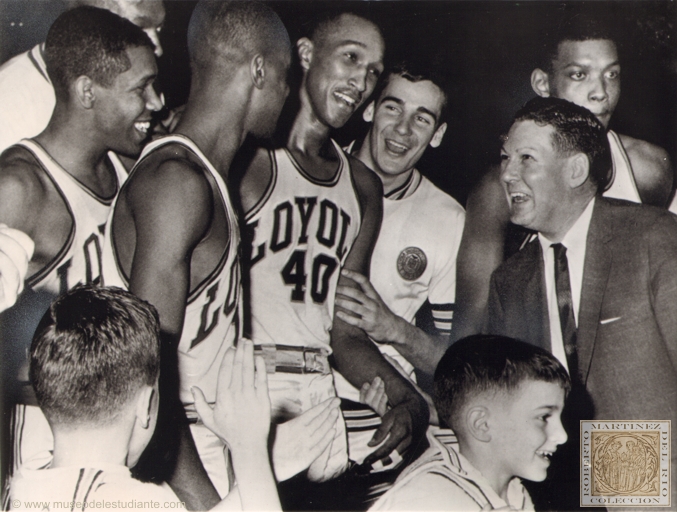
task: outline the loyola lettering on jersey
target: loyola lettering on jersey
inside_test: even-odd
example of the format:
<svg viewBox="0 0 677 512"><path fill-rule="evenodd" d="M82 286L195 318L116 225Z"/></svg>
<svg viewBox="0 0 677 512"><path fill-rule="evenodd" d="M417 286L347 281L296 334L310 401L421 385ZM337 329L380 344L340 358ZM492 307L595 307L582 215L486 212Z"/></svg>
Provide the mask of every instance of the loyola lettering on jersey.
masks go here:
<svg viewBox="0 0 677 512"><path fill-rule="evenodd" d="M247 228L252 241L251 257L249 261L251 282L252 326L251 338L258 344L284 344L328 349L329 333L333 319L334 297L341 268L359 231L361 221L359 204L347 158L340 148L334 144L340 159L337 172L329 181L317 180L305 172L286 149L279 149L270 154L273 165L271 183L261 203L247 215Z"/></svg>

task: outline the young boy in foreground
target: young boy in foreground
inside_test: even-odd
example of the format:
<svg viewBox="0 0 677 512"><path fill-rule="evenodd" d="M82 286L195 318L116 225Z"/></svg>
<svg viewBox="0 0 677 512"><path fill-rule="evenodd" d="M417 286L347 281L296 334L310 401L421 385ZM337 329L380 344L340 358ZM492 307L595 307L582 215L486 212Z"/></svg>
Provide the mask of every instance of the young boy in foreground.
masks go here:
<svg viewBox="0 0 677 512"><path fill-rule="evenodd" d="M551 456L567 437L560 420L565 397L570 389L569 376L557 359L543 349L502 336L478 335L460 340L449 348L436 369L434 380L434 401L441 421L446 422L455 432L458 443L444 444L429 433L430 448L400 475L393 487L370 510L453 510L464 511L506 508L517 510L533 510L533 503L519 478L537 481L545 480Z"/></svg>
<svg viewBox="0 0 677 512"><path fill-rule="evenodd" d="M83 286L73 289L53 302L37 329L30 351L30 378L35 387L37 398L54 434L54 452L51 466L38 470L21 469L14 477L10 491L12 508L27 508L39 501L45 510L67 506L72 510L121 506L136 508L185 508L168 488L134 480L128 468L135 465L152 436L157 420L159 366L160 362L158 316L153 306L120 289ZM262 359L253 357L253 344L243 339L236 349L230 348L221 365L216 403L213 409L207 403L200 389L193 388L197 410L204 424L229 443L233 459L233 466L239 485L216 508L279 510L280 506L270 464L267 445L270 422L270 411L265 366Z"/></svg>

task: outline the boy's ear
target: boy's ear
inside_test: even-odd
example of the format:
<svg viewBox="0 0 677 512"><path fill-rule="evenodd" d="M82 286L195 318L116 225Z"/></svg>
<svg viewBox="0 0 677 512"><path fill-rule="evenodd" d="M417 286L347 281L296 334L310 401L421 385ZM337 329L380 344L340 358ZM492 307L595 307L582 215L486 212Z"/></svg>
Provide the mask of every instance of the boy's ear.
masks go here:
<svg viewBox="0 0 677 512"><path fill-rule="evenodd" d="M138 422L144 429L149 428L151 419L154 396L157 391L154 387L148 386L144 386L139 395L136 406L136 414Z"/></svg>
<svg viewBox="0 0 677 512"><path fill-rule="evenodd" d="M549 76L546 72L539 68L533 70L531 77L531 86L535 93L542 97L550 97Z"/></svg>
<svg viewBox="0 0 677 512"><path fill-rule="evenodd" d="M487 442L491 441L491 437L488 420L489 420L489 410L484 406L474 406L467 411L465 416L466 418L466 427L469 434L479 441L483 442Z"/></svg>
<svg viewBox="0 0 677 512"><path fill-rule="evenodd" d="M368 104L368 105L363 113L363 120L368 123L372 122L374 117L375 104L374 100Z"/></svg>
<svg viewBox="0 0 677 512"><path fill-rule="evenodd" d="M258 53L251 61L250 66L250 70L252 81L255 87L259 89L263 88L265 80L265 66L264 57Z"/></svg>
<svg viewBox="0 0 677 512"><path fill-rule="evenodd" d="M86 75L82 75L76 79L73 85L75 91L75 95L84 109L90 109L93 107L95 100L95 96L93 88L95 83Z"/></svg>
<svg viewBox="0 0 677 512"><path fill-rule="evenodd" d="M306 37L303 37L298 40L296 45L298 54L302 68L307 71L309 69L312 59L312 55L314 46L312 41Z"/></svg>
<svg viewBox="0 0 677 512"><path fill-rule="evenodd" d="M447 123L442 123L436 130L429 144L433 148L439 147L442 141L447 128Z"/></svg>

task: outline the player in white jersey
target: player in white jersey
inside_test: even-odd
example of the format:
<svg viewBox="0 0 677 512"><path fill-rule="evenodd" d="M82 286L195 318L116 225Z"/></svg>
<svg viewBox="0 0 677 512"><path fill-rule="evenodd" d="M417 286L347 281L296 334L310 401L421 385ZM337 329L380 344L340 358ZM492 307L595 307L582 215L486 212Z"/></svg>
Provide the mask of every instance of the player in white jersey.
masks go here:
<svg viewBox="0 0 677 512"><path fill-rule="evenodd" d="M607 129L620 97L621 67L616 43L612 32L595 20L577 16L562 25L544 46L543 58L531 75L531 85L537 95L558 97L588 108ZM467 205L467 224L459 255L458 279L457 322L454 338L460 337L480 331L485 319L491 272L504 260L504 243L509 222L508 206L496 170L491 170L482 180L469 197ZM672 190L673 173L667 152L656 145L608 130L608 136L613 155L614 179L604 196L666 207Z"/></svg>
<svg viewBox="0 0 677 512"><path fill-rule="evenodd" d="M0 118L0 152L24 138L33 137L42 132L50 120L56 101L54 88L47 72L44 43L40 43L28 51L14 57L3 64L0 68L0 104L4 105ZM163 53L159 38L159 33L164 22L165 14L163 2L158 0L69 0L65 3L70 7L89 5L107 9L129 20L144 30L153 42L157 57Z"/></svg>
<svg viewBox="0 0 677 512"><path fill-rule="evenodd" d="M240 192L249 227L253 232L249 266L252 295L252 339L261 350L273 374L269 378L273 408L279 420L298 414L324 397L335 393L327 356L331 354L336 367L354 384L359 386L379 375L384 382L393 406L371 443L375 446L389 437L373 456L375 460L419 440L423 433L428 413L424 401L413 389L384 359L362 331L347 324L334 315L334 291L338 283L348 283L339 275L342 267L368 275L371 254L381 220L381 188L378 179L357 160L344 154L330 136L331 129L342 127L373 90L382 68L383 40L377 27L360 16L345 14L328 16L317 25L310 38L301 38L297 45L303 76L300 92L300 109L295 119L285 148L272 153L262 148L256 153L242 181ZM347 465L346 442L341 418L332 448L310 467L307 477L312 481L324 481L339 475Z"/></svg>
<svg viewBox="0 0 677 512"><path fill-rule="evenodd" d="M448 346L455 293L456 258L465 218L463 209L455 200L437 188L414 167L428 147L439 147L447 127L444 118L447 100L442 77L417 61L402 63L392 69L378 95L363 113L365 121L373 123L360 146L352 152L379 176L384 186L384 218L372 259L370 281L358 274L347 273L361 288L340 287L337 304L354 314L338 313L345 321L363 329L383 352L394 358L410 378L415 379L414 369L432 376L437 363ZM359 406L360 391L337 375L337 390L342 399L348 434L351 459L360 464L372 450L367 443L380 423L380 417L369 407ZM437 329L435 333L426 333L414 324L417 312L427 301L431 307Z"/></svg>
<svg viewBox="0 0 677 512"><path fill-rule="evenodd" d="M159 311L162 332L163 366L160 379L161 397L157 451L146 457L153 471L166 469L165 448L175 449L166 478L178 495L194 509L207 509L219 501L217 490L225 495L229 489L230 480L223 440L194 424L192 430L195 442L185 424L184 404L190 418L195 419L190 386L198 383L209 401L216 393L218 367L226 351L240 336L240 272L237 258L239 231L225 184L233 157L247 135L264 136L272 132L288 92L286 76L291 61L288 33L276 13L258 2L202 2L196 6L189 25L188 42L192 72L190 97L174 135L155 141L145 152L120 194L111 217L106 246L112 250L104 275L107 283L122 280L131 292L153 304Z"/></svg>
<svg viewBox="0 0 677 512"><path fill-rule="evenodd" d="M57 103L47 128L34 139L25 140L5 151L0 158L0 221L27 234L35 243L35 252L28 266L27 288L14 307L4 312L1 320L4 374L10 377L13 394L4 403L19 402L14 419L14 465L42 463L51 456L51 434L35 403L25 370L25 350L40 317L51 299L79 283L99 284L101 280L101 249L103 245L103 231L111 205L127 173L112 151L131 157L138 155L147 137L151 114L162 106L152 86L157 72L152 42L140 28L107 10L90 7L80 7L62 14L51 27L47 39L48 70L56 91Z"/></svg>

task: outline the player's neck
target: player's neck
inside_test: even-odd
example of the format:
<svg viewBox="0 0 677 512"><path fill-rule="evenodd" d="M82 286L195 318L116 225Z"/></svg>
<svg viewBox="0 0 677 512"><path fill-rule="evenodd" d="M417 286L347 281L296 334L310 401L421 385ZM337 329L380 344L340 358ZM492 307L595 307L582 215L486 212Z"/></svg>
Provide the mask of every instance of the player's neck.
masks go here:
<svg viewBox="0 0 677 512"><path fill-rule="evenodd" d="M81 428L65 429L57 427L53 429L54 435L54 454L51 468L66 467L98 467L110 465L125 465L131 433L129 429L117 425L98 428Z"/></svg>
<svg viewBox="0 0 677 512"><path fill-rule="evenodd" d="M105 191L101 190L103 180L109 172L105 161L109 150L104 141L99 141L87 124L73 118L63 117L58 118L54 117L43 132L34 138L60 166L74 177L100 195L106 196Z"/></svg>
<svg viewBox="0 0 677 512"><path fill-rule="evenodd" d="M330 138L331 128L320 120L314 113L312 109L307 103L302 100L302 105L295 119L291 130L289 136L287 144L288 149L310 157L322 158L326 153L327 148L330 143Z"/></svg>

